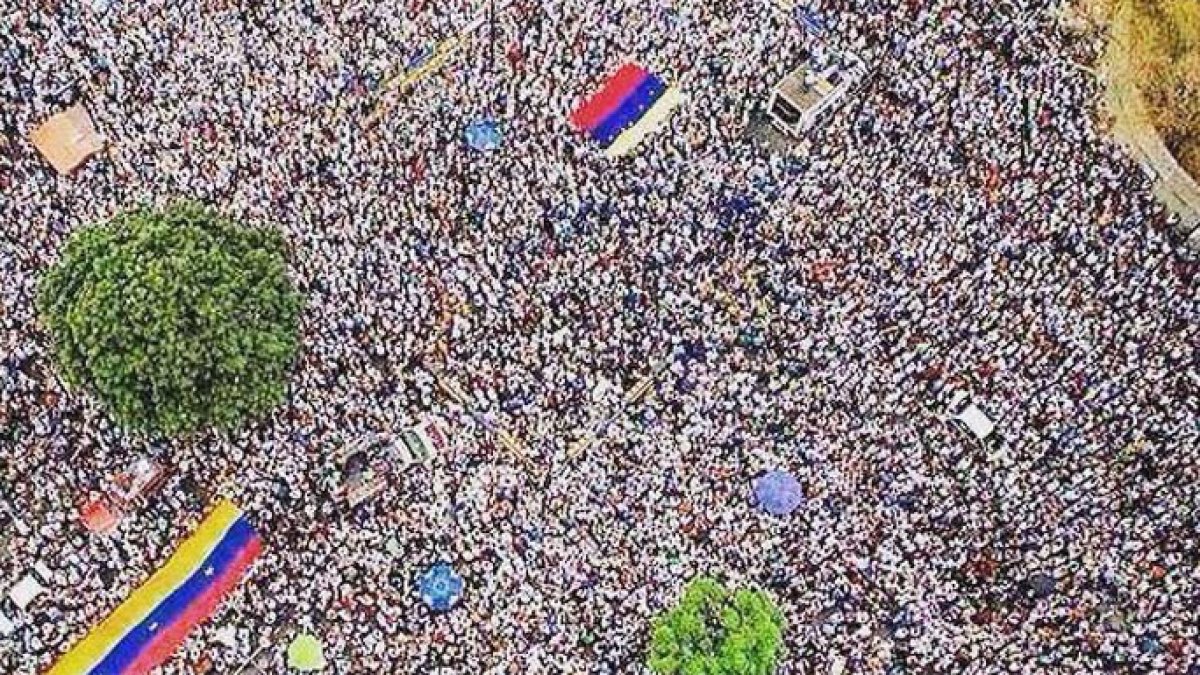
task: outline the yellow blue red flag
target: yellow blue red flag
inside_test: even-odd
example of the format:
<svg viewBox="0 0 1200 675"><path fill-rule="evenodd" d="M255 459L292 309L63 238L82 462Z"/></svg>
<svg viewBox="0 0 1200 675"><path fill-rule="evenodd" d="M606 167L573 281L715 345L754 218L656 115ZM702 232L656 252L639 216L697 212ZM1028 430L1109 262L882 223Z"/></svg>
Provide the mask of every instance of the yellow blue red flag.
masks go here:
<svg viewBox="0 0 1200 675"><path fill-rule="evenodd" d="M167 660L185 639L190 631L213 613L223 599L238 583L261 551L261 539L237 507L227 501L221 501L162 567L68 652L48 671L46 675L143 675Z"/></svg>

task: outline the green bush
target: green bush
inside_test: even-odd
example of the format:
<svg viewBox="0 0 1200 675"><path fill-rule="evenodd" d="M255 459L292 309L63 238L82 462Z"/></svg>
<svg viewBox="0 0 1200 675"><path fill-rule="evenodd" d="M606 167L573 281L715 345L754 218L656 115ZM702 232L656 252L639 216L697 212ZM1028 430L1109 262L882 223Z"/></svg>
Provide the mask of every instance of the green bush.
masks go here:
<svg viewBox="0 0 1200 675"><path fill-rule="evenodd" d="M60 259L41 279L37 302L40 319L51 335L57 364L70 386L88 388L121 425L156 435L190 433L207 427L228 428L277 406L285 396L287 375L298 348L298 318L303 302L286 276L285 246L281 234L271 229L242 227L197 204L180 201L159 212L145 208L119 214L106 223L83 227L71 236Z"/></svg>
<svg viewBox="0 0 1200 675"><path fill-rule="evenodd" d="M732 593L713 579L700 577L688 585L678 606L655 619L653 625L648 666L658 675L769 675L774 672L782 643L784 619L766 592L742 589Z"/></svg>

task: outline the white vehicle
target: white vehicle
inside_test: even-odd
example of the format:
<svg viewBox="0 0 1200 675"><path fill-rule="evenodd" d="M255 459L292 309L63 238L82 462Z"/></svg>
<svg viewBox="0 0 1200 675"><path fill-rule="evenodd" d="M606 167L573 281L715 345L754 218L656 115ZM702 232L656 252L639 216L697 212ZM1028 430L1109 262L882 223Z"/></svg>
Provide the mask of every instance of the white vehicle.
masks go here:
<svg viewBox="0 0 1200 675"><path fill-rule="evenodd" d="M402 467L415 463L428 464L440 453L445 452L449 446L449 437L443 422L437 418L429 417L416 425L405 428L395 434L384 433L367 435L352 442L340 453L339 459L343 464L357 455L366 454L367 465L383 461L396 464Z"/></svg>
<svg viewBox="0 0 1200 675"><path fill-rule="evenodd" d="M969 395L965 392L956 392L951 401L949 407L949 419L969 432L982 442L990 437L995 431L995 423L976 405L969 401Z"/></svg>
<svg viewBox="0 0 1200 675"><path fill-rule="evenodd" d="M446 451L449 446L449 439L447 431L443 423L438 418L430 417L417 425L406 429L400 432L397 443L393 444L393 451L406 465L412 463L429 464L435 456Z"/></svg>
<svg viewBox="0 0 1200 675"><path fill-rule="evenodd" d="M405 428L396 434L371 434L358 439L346 446L337 458L342 474L341 493L352 506L361 503L379 492L386 486L389 472L416 464L428 466L438 454L446 452L450 446L448 433L443 421L434 417L428 417L416 425Z"/></svg>
<svg viewBox="0 0 1200 675"><path fill-rule="evenodd" d="M795 137L811 129L821 115L835 107L855 88L864 80L867 72L863 62L852 54L847 54L819 60L814 57L784 77L772 90L767 111L772 124L785 134Z"/></svg>

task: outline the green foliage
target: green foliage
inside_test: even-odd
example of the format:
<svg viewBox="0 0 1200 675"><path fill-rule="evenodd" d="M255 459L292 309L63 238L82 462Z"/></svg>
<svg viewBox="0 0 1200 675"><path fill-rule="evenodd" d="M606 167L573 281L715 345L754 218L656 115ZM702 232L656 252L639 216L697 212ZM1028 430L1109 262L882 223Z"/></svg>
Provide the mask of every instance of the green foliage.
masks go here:
<svg viewBox="0 0 1200 675"><path fill-rule="evenodd" d="M783 616L766 592L742 589L732 593L712 578L700 577L688 585L678 606L655 619L653 623L648 666L659 675L769 675L774 672L781 647L784 624Z"/></svg>
<svg viewBox="0 0 1200 675"><path fill-rule="evenodd" d="M71 236L60 260L41 279L37 302L40 318L52 336L57 364L69 385L88 388L122 425L154 434L186 434L207 427L229 428L278 404L285 396L287 375L298 347L298 316L304 302L287 278L283 238L272 229L241 227L196 203L180 202L160 211L140 209L120 214L108 222L84 227Z"/></svg>

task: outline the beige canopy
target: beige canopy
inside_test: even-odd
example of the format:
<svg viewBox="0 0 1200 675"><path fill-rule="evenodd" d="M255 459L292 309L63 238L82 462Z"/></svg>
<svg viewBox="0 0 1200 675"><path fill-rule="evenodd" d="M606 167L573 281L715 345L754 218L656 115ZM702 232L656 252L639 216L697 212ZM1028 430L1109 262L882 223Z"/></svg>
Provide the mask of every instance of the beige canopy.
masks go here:
<svg viewBox="0 0 1200 675"><path fill-rule="evenodd" d="M104 145L104 139L96 131L87 110L78 104L53 116L31 133L31 140L35 146L60 174L66 175L85 162L89 157L102 149Z"/></svg>

